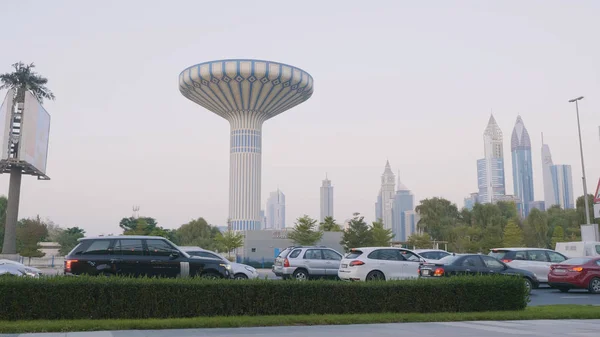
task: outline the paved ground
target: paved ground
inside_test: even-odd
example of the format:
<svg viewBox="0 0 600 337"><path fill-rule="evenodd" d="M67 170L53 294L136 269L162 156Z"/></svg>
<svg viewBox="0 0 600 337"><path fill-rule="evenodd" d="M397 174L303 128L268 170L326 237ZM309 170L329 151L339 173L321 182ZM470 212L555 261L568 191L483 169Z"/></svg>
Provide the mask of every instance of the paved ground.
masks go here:
<svg viewBox="0 0 600 337"><path fill-rule="evenodd" d="M467 322L427 323L405 323L364 325L281 327L222 329L198 329L164 330L96 332L41 334L7 335L0 335L14 337L18 336L63 337L190 337L194 336L211 337L275 336L280 337L328 337L334 335L348 337L358 337L371 336L384 337L388 336L399 337L417 336L422 337L476 337L537 336L550 337L554 336L569 337L598 337L600 333L600 320L538 320L534 321L506 321L502 322L490 321Z"/></svg>

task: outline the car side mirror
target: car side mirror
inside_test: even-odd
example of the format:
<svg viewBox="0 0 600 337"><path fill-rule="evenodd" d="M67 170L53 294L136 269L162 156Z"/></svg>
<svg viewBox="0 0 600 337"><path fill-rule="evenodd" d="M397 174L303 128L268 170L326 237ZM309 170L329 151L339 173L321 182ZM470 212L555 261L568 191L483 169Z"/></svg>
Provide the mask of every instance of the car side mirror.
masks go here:
<svg viewBox="0 0 600 337"><path fill-rule="evenodd" d="M426 263L426 259L422 258L419 258L419 262L422 263Z"/></svg>
<svg viewBox="0 0 600 337"><path fill-rule="evenodd" d="M176 250L173 250L169 256L172 259L178 258L180 256L180 252Z"/></svg>

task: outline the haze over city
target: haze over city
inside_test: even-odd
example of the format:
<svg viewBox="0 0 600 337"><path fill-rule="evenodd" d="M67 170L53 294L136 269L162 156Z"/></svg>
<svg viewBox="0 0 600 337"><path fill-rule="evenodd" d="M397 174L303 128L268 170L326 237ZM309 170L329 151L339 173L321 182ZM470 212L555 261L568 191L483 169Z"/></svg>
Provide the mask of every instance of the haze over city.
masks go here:
<svg viewBox="0 0 600 337"><path fill-rule="evenodd" d="M567 100L585 95L579 105L589 193L593 193L600 174L600 78L600 48L597 43L599 2L591 1L506 1L493 3L472 1L414 3L394 1L377 2L378 6L358 1L293 3L270 1L255 3L236 1L235 6L189 1L158 3L105 1L98 5L69 1L42 2L14 1L3 4L0 20L10 33L1 36L0 73L9 72L12 62L36 63L36 70L49 79L48 86L58 99L43 103L52 117L47 170L50 182L24 176L19 218L41 215L64 227L81 226L90 234L119 232L118 220L131 215L133 205L140 205L140 215L155 217L160 225L171 229L201 216L214 226L226 224L229 186L229 123L183 97L178 89L178 75L183 69L197 63L226 58L258 58L292 64L310 73L314 79L314 93L310 100L266 122L263 127L261 204L278 188L285 193L287 226L304 214L319 218L319 189L326 172L335 189L335 218L340 222L359 211L370 221L375 220L375 204L386 160L415 195L415 201L436 196L447 198L462 208L464 198L477 190L477 160L483 157L483 133L492 112L503 133L507 193L513 193L510 154L510 135L519 114L531 136L535 200L543 200L541 132L555 163L572 165L574 198L583 194L575 107ZM8 194L8 174L0 175L0 194Z"/></svg>

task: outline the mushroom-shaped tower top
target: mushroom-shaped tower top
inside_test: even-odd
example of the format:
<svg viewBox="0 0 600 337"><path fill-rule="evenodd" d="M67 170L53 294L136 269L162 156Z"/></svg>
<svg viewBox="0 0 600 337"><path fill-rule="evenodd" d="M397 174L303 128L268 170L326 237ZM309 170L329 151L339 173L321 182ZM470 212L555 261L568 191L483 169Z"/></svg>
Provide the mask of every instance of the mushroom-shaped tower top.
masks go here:
<svg viewBox="0 0 600 337"><path fill-rule="evenodd" d="M231 122L238 118L240 114L251 113L261 122L273 117L309 99L313 92L313 79L311 75L299 68L284 64L270 61L243 59L230 59L213 61L197 64L182 71L179 76L179 90L185 97L224 118Z"/></svg>

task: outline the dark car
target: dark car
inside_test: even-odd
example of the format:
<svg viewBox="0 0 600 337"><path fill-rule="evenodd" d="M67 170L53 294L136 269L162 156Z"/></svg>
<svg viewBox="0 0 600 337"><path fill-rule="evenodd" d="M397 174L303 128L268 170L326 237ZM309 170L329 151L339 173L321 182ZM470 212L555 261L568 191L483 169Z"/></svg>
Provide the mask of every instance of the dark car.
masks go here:
<svg viewBox="0 0 600 337"><path fill-rule="evenodd" d="M66 257L64 267L64 275L112 275L135 276L164 277L191 277L198 276L208 278L232 278L231 267L228 263L216 259L193 257L179 250L175 245L165 238L149 236L103 236L79 239L79 243Z"/></svg>
<svg viewBox="0 0 600 337"><path fill-rule="evenodd" d="M539 282L535 275L531 272L524 270L512 268L500 261L492 257L486 255L472 254L458 254L446 256L435 263L425 263L420 266L419 271L419 277L430 278L459 275L520 275L525 279L526 287L530 290L539 286Z"/></svg>

